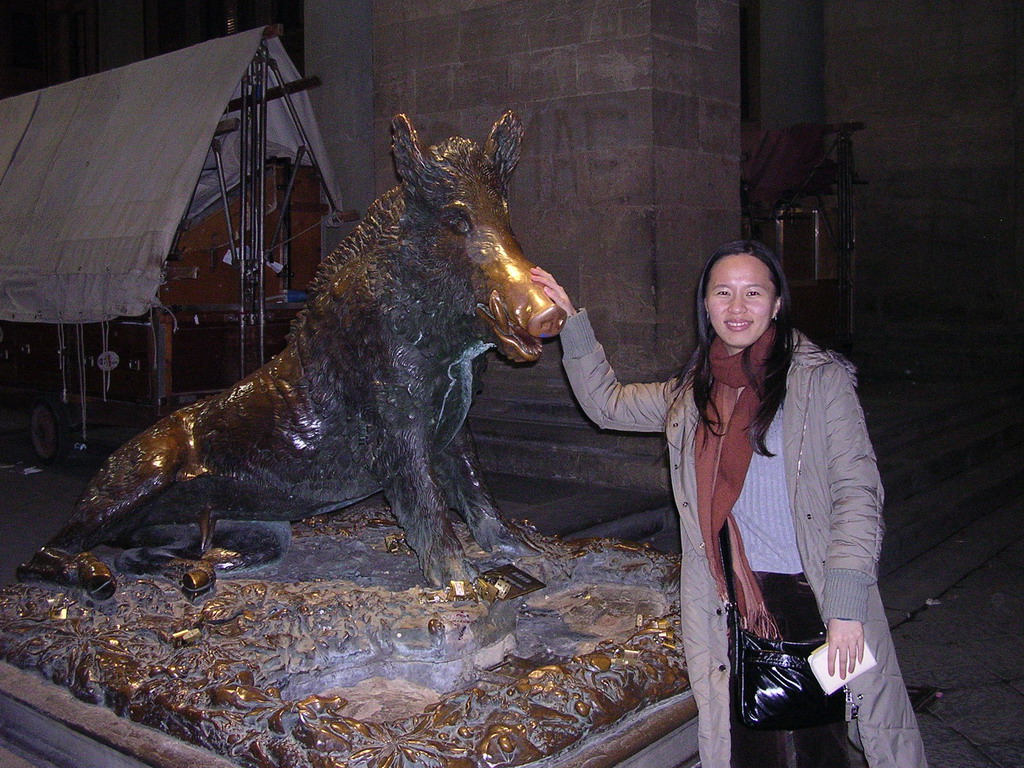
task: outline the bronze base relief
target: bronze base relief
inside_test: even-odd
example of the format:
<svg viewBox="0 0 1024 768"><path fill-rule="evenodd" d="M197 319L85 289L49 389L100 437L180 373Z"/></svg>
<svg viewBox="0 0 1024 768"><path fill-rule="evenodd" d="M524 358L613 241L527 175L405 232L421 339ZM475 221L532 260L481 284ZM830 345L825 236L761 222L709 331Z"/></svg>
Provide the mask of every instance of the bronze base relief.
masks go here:
<svg viewBox="0 0 1024 768"><path fill-rule="evenodd" d="M250 767L433 766L456 768L526 765L582 744L623 718L687 691L688 681L678 635L678 557L610 540L563 541L530 534L543 551L510 563L475 546L467 529L458 531L473 565L483 576L466 591L429 587L385 504L375 497L339 513L294 524L291 549L280 562L244 577L220 578L216 591L189 601L173 578L117 576L121 587L109 601L93 601L82 590L19 584L0 589L0 657L12 665L37 672L81 699Z"/></svg>

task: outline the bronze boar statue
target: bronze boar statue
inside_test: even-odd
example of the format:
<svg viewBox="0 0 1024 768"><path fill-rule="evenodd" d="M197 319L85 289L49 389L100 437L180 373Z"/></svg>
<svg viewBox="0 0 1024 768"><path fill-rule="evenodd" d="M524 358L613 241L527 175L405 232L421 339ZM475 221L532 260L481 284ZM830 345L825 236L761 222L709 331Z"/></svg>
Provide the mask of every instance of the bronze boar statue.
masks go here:
<svg viewBox="0 0 1024 768"><path fill-rule="evenodd" d="M512 361L533 361L541 354L543 338L558 334L566 317L530 279L530 267L510 226L507 202L508 183L519 158L523 128L515 113L507 112L495 123L484 147L458 136L430 148L422 145L408 117L397 115L392 122L394 160L402 183L375 202L358 228L325 260L309 289L309 302L293 323L286 348L259 370L219 395L180 409L119 448L86 487L65 527L18 570L19 578L82 585L94 598L109 598L117 588L112 569L88 551L103 543L181 562L181 555L159 547L140 548L148 531L184 525L195 531L194 568L186 570L182 587L199 593L213 584L213 570L203 556L213 548L217 527L268 528L288 536L288 522L338 509L382 490L428 581L435 585L474 577L453 526L457 511L481 547L523 551L524 537L499 513L483 483L472 443L464 424L473 393L474 360L494 345ZM251 551L240 551L237 563L252 566L274 556L267 537L253 536Z"/></svg>

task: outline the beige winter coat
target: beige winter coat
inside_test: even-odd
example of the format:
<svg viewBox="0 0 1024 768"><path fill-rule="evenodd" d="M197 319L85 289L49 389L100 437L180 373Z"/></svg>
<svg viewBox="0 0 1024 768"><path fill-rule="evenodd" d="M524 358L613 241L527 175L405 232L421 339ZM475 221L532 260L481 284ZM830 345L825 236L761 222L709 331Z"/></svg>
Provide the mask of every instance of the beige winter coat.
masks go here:
<svg viewBox="0 0 1024 768"><path fill-rule="evenodd" d="M885 613L875 584L883 530L882 488L851 371L837 358L797 333L797 345L787 379L787 392L783 408L783 453L799 551L804 571L820 607L824 601L825 569L851 569L870 575L873 586L869 587L865 637L879 664L849 685L859 712L855 725L871 768L915 768L927 765L918 728L897 663ZM685 650L692 689L699 711L699 746L702 768L730 768L729 668L726 617L707 564L695 506L697 497L693 448L698 415L689 390L676 394L676 382L620 385L592 331L584 311L571 318L562 333L564 366L580 406L599 427L633 431L664 431L668 442L673 492L680 518L682 562L681 613Z"/></svg>

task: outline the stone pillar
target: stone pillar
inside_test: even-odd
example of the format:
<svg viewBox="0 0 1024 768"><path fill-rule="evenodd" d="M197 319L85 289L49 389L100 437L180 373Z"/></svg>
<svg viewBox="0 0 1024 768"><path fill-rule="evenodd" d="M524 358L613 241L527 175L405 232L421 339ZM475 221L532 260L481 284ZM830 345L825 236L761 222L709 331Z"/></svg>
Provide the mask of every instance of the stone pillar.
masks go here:
<svg viewBox="0 0 1024 768"><path fill-rule="evenodd" d="M309 93L328 155L339 184L340 207L364 213L375 198L373 163L373 84L371 31L372 25L371 0L304 0L305 73L321 77L322 85ZM328 254L353 225L325 230L323 252Z"/></svg>
<svg viewBox="0 0 1024 768"><path fill-rule="evenodd" d="M722 243L740 237L740 148L739 13L737 2L679 2L655 0L652 16L653 66L651 154L655 171L654 214L655 228L651 248L653 271L650 283L656 302L654 347L639 351L641 356L651 356L657 365L648 371L658 376L676 373L693 348L694 302L697 278L707 256Z"/></svg>
<svg viewBox="0 0 1024 768"><path fill-rule="evenodd" d="M515 109L526 127L522 159L509 197L513 223L527 256L556 275L579 306L587 307L597 332L623 380L663 378L678 369L692 342L693 281L707 252L739 234L739 26L736 0L598 0L594 2L543 0L444 2L377 0L373 3L374 159L378 194L396 183L389 153L389 121L395 112L409 113L424 140L432 144L456 133L481 141L504 109ZM598 433L577 411L559 367L559 342L551 342L538 365L515 367L493 358L471 420L483 460L489 468L628 485L666 484L661 440Z"/></svg>

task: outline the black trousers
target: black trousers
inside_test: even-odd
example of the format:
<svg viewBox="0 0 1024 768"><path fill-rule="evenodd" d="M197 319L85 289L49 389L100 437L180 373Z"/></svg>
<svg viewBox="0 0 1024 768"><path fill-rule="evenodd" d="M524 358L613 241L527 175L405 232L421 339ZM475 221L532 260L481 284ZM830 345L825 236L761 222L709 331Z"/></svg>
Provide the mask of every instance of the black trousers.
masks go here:
<svg viewBox="0 0 1024 768"><path fill-rule="evenodd" d="M757 731L745 727L735 717L734 710L730 707L732 745L731 768L850 768L847 747L847 723L840 723L791 731ZM807 640L822 634L824 630L813 594L803 574L757 573L768 610L773 614L784 640Z"/></svg>

